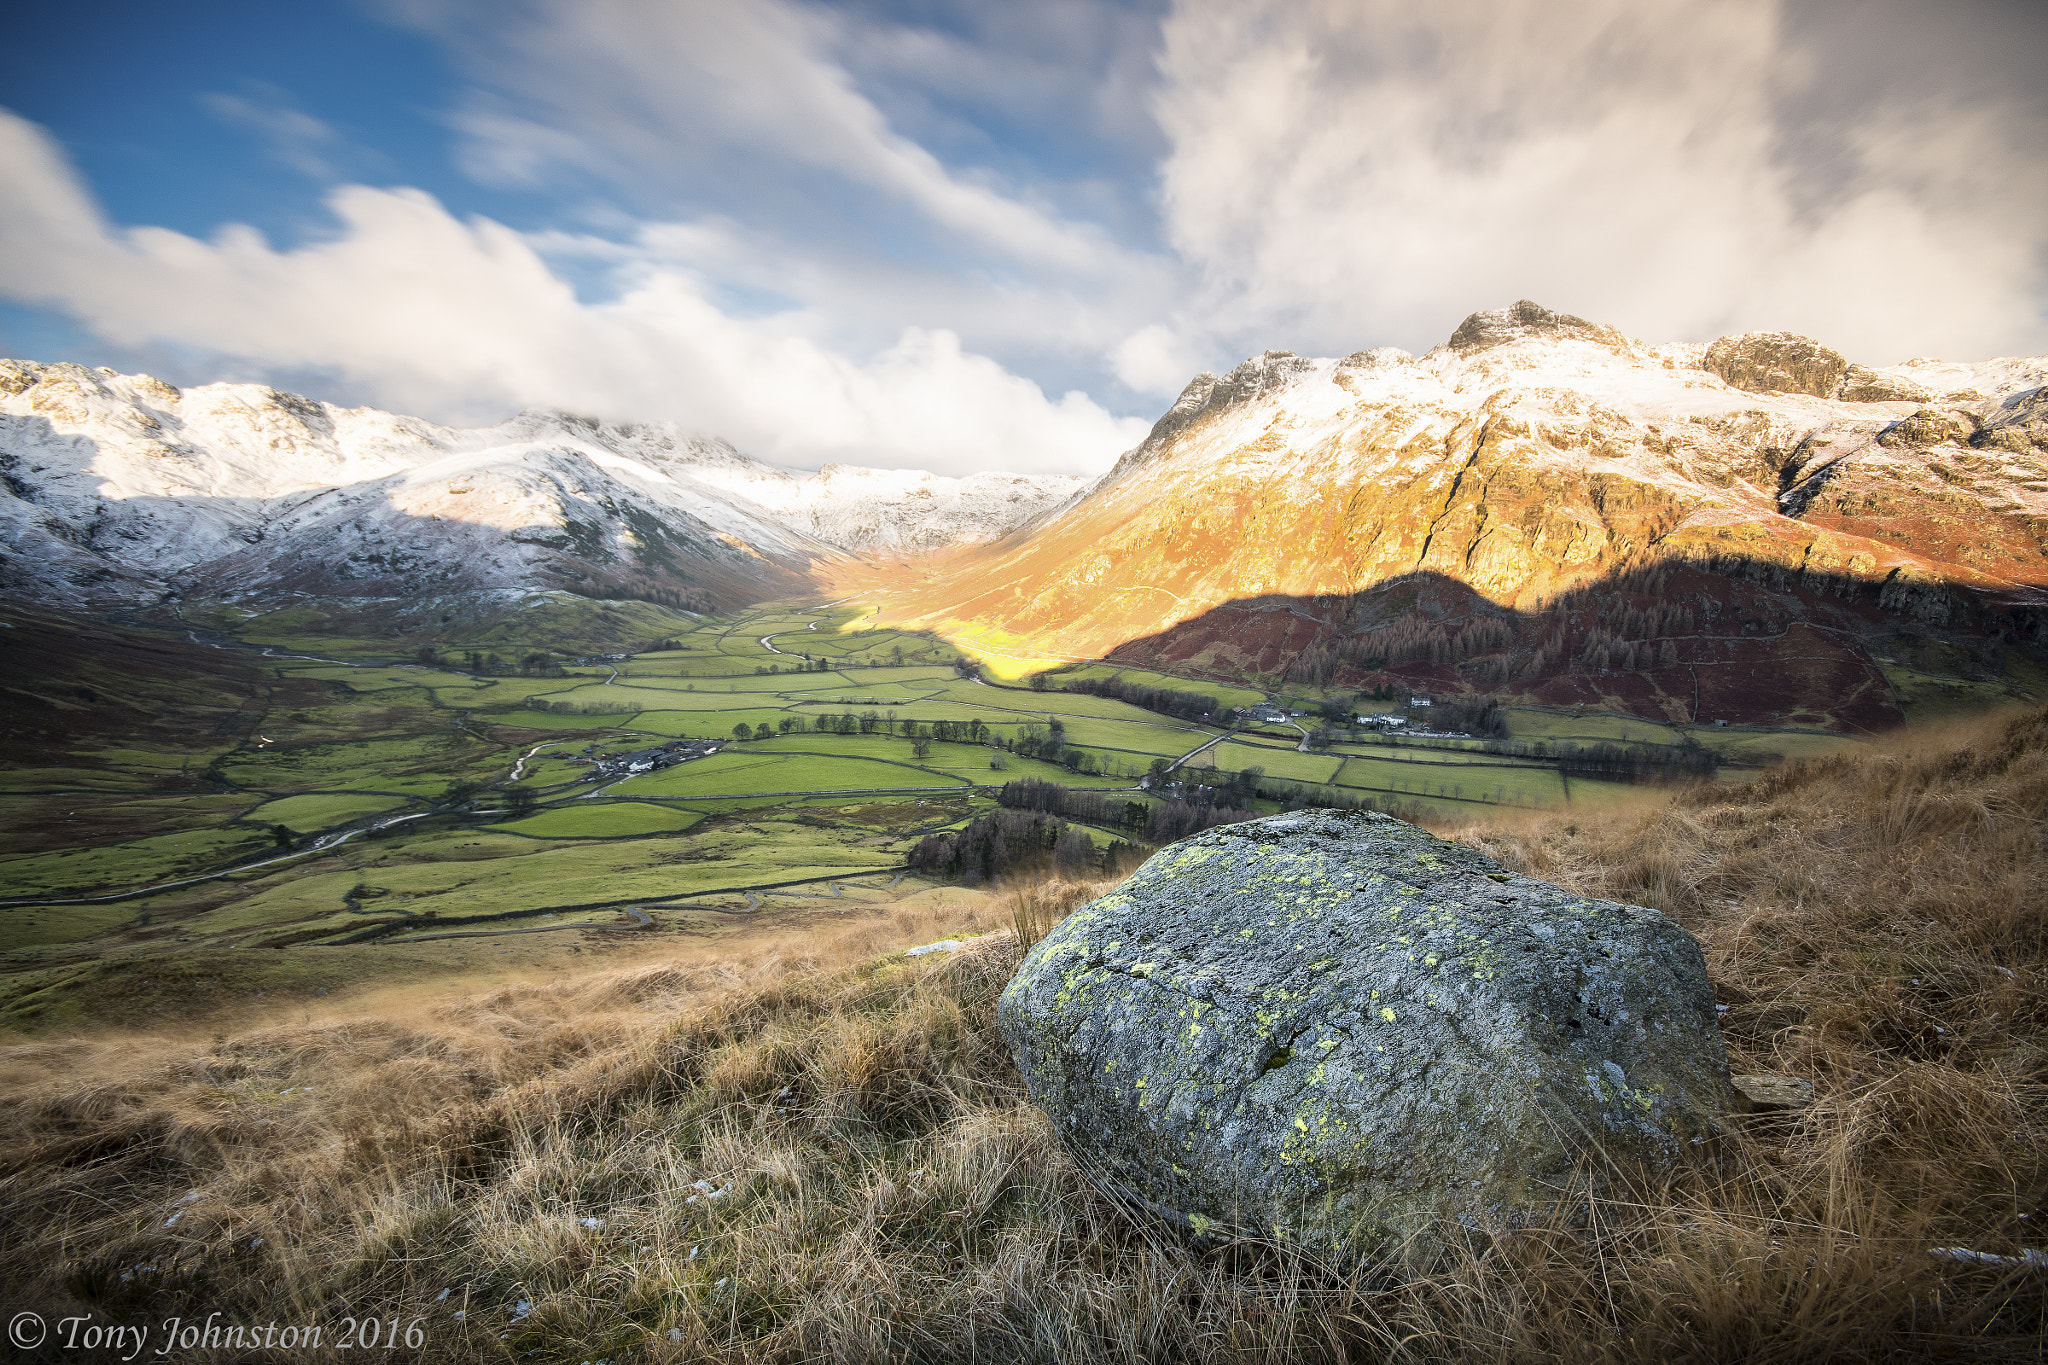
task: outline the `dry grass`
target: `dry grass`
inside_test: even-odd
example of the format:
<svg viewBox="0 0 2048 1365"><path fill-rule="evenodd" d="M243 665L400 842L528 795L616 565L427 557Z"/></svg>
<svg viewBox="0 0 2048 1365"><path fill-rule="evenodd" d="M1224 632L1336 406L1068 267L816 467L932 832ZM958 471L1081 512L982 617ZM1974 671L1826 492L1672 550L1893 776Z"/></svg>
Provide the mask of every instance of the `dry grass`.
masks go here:
<svg viewBox="0 0 2048 1365"><path fill-rule="evenodd" d="M76 1041L0 1053L2 1271L25 1301L133 1323L216 1308L243 1322L423 1317L431 1360L1085 1360L1861 1361L2040 1358L2045 1277L1943 1263L1928 1248L2039 1246L2048 1176L2043 810L2048 808L2048 712L1877 754L1790 767L1747 789L1712 788L1595 822L1559 817L1460 833L1507 862L1587 891L1660 906L1703 938L1739 1070L1795 1072L1817 1085L1812 1110L1746 1119L1712 1162L1600 1207L1597 1226L1530 1230L1419 1274L1319 1268L1266 1245L1192 1249L1099 1195L1028 1103L993 1029L994 1002L1024 943L1101 887L1033 884L958 910L770 943L747 964L704 959L202 1040ZM888 949L1000 925L959 953L905 960Z"/></svg>

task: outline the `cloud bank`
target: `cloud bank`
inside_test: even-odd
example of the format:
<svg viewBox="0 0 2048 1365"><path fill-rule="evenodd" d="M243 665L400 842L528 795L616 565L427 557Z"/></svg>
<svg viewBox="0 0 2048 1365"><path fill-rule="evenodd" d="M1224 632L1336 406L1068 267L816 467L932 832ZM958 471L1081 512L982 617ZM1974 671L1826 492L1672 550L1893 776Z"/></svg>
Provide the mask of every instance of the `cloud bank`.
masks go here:
<svg viewBox="0 0 2048 1365"><path fill-rule="evenodd" d="M561 407L623 419L675 419L724 436L763 458L810 466L829 460L961 472L987 468L1055 472L1099 468L1144 435L1143 421L1114 418L1079 392L1051 401L1035 384L963 349L953 332L907 328L887 350L856 363L806 335L803 317L742 320L718 310L686 272L650 266L629 250L617 298L584 304L529 239L489 220L459 221L423 192L342 186L328 200L340 230L323 243L280 252L251 230L230 228L208 242L160 229L112 230L40 129L0 112L0 173L15 192L0 201L0 292L60 307L115 343L139 348L163 338L223 356L256 357L273 370L330 372L386 407L458 421L493 421L522 406Z"/></svg>
<svg viewBox="0 0 2048 1365"><path fill-rule="evenodd" d="M1183 324L1234 337L1283 333L1302 348L1337 352L1358 343L1362 330L1411 349L1434 343L1467 308L1529 296L1661 342L1767 327L1807 331L1862 357L1888 363L1923 352L1971 356L2042 348L2047 192L2040 111L1995 91L1914 90L1909 72L1828 69L1825 53L1788 40L1782 7L1764 0L1690 4L1587 0L1567 6L1448 0L1422 7L1395 0L1187 0L1166 20L1155 111L1170 144L1161 193L1168 238L1202 283ZM1786 106L1816 84L1861 86L1867 95L1794 123ZM1830 160L1816 166L1807 153L1825 140Z"/></svg>
<svg viewBox="0 0 2048 1365"><path fill-rule="evenodd" d="M1129 446L1189 375L1271 347L1334 355L1384 343L1425 350L1468 313L1526 296L1664 342L1759 327L1804 330L1866 362L2048 351L2048 99L2035 79L2044 21L1982 0L1930 11L1895 0L1587 0L1578 4L1372 0L1051 0L1028 9L936 0L908 19L879 1L384 0L389 16L447 51L462 83L440 93L452 163L471 184L535 203L544 222L521 231L415 188L347 184L347 167L370 164L272 87L201 96L273 161L325 182L332 221L318 238L282 247L232 224L207 239L110 224L50 136L24 118L0 116L0 295L62 313L117 348L173 347L216 373L324 377L360 400L445 420L488 421L524 405L681 421L780 462L1089 473Z"/></svg>

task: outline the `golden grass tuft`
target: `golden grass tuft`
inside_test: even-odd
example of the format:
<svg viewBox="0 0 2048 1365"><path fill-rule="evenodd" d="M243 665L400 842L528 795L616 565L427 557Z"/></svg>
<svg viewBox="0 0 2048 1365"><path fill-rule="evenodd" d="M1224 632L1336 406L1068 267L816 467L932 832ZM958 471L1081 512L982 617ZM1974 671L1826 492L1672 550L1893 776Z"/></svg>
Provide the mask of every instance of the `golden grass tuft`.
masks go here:
<svg viewBox="0 0 2048 1365"><path fill-rule="evenodd" d="M1811 1109L1745 1117L1710 1161L1597 1202L1595 1223L1532 1228L1415 1272L1319 1266L1276 1246L1193 1247L1099 1193L1027 1098L993 1027L994 1004L1023 947L1105 885L1042 883L763 942L744 961L710 950L666 964L284 1022L211 1039L85 1038L0 1051L0 1264L17 1304L133 1322L218 1310L239 1321L422 1320L427 1360L694 1360L1849 1361L2039 1359L2048 1275L1937 1259L1935 1246L2007 1253L2048 1243L2048 1077L2043 824L2048 805L2048 711L1785 769L1747 787L1708 787L1600 818L1564 814L1454 832L1506 863L1593 894L1657 905L1702 938L1738 1070L1795 1073L1816 1085ZM978 935L959 953L904 959L900 949L946 935Z"/></svg>

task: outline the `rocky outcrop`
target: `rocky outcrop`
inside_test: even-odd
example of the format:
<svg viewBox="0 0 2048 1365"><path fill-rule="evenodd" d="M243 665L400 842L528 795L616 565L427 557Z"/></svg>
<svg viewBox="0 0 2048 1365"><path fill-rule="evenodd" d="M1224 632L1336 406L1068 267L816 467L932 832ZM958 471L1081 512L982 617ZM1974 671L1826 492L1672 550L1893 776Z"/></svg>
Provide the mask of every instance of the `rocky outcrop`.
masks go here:
<svg viewBox="0 0 2048 1365"><path fill-rule="evenodd" d="M1473 313L1462 322L1449 339L1449 349L1460 354L1469 354L1529 338L1568 338L1617 347L1626 345L1627 338L1613 328L1571 315L1556 312L1529 300L1521 300L1507 308Z"/></svg>
<svg viewBox="0 0 2048 1365"><path fill-rule="evenodd" d="M1960 409L1924 406L1887 428L1878 438L1880 444L1890 447L1931 447L1943 445L1967 445L1975 435L1979 424L1972 415Z"/></svg>
<svg viewBox="0 0 2048 1365"><path fill-rule="evenodd" d="M1846 401L1861 403L1900 402L1926 402L1934 396L1928 389L1907 379L1873 370L1861 365L1850 364L1837 396Z"/></svg>
<svg viewBox="0 0 2048 1365"><path fill-rule="evenodd" d="M1702 366L1736 388L1755 393L1805 394L1824 398L1836 396L1850 370L1847 358L1809 338L1788 332L1754 332L1719 338L1707 348Z"/></svg>
<svg viewBox="0 0 2048 1365"><path fill-rule="evenodd" d="M1477 853L1380 814L1307 811L1212 829L1159 852L1118 890L1073 913L1030 951L1000 1001L998 1022L1032 1093L1076 1157L1102 1180L1194 1230L1277 1234L1331 1254L1426 1255L1462 1230L1511 1228L1567 1202L1572 1180L1674 1161L1736 1104L1703 959L1691 935L1653 910L1588 899L1506 871Z"/></svg>

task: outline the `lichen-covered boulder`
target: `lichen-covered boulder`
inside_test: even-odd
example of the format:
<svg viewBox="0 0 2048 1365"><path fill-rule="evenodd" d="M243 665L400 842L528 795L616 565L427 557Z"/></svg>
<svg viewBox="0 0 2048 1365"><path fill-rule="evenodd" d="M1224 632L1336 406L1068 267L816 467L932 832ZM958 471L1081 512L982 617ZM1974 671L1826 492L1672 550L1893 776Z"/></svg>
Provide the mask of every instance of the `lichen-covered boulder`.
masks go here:
<svg viewBox="0 0 2048 1365"><path fill-rule="evenodd" d="M1481 1232L1548 1215L1573 1186L1673 1160L1737 1104L1701 953L1689 933L1653 910L1589 899L1507 871L1479 854L1384 815L1314 810L1215 828L1161 850L1118 890L1074 912L1030 951L1000 1000L998 1022L1036 1102L1051 1116L1071 1152L1108 1185L1199 1232L1258 1231L1337 1255L1428 1254L1460 1227Z"/></svg>
<svg viewBox="0 0 2048 1365"><path fill-rule="evenodd" d="M1808 337L1786 332L1754 332L1718 338L1705 352L1702 366L1739 390L1762 393L1798 393L1821 397L1835 397L1848 373L1849 364L1844 356Z"/></svg>

